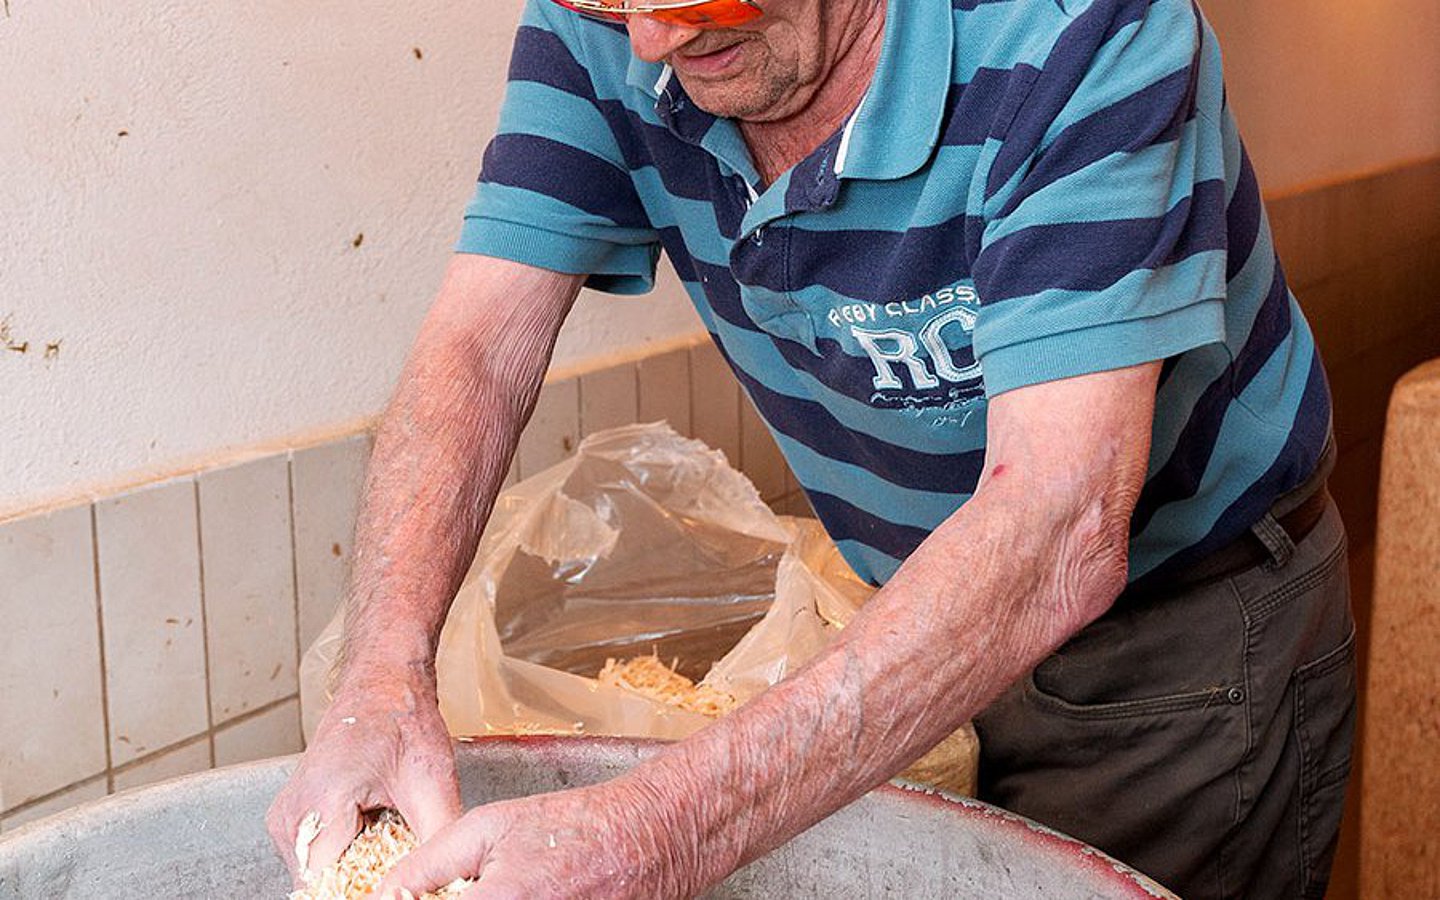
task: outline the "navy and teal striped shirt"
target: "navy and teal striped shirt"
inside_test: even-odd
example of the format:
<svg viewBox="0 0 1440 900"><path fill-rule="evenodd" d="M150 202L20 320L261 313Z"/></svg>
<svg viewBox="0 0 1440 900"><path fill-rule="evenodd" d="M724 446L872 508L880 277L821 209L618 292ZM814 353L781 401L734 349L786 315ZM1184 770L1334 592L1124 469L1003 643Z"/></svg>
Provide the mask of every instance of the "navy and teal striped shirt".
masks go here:
<svg viewBox="0 0 1440 900"><path fill-rule="evenodd" d="M1226 104L1217 40L1191 0L896 0L889 4L883 52L867 95L845 126L775 183L763 185L736 124L696 108L667 68L634 59L623 29L579 17L546 0L532 0L518 32L499 131L489 146L458 249L589 276L590 286L622 294L647 291L662 249L672 260L707 327L767 423L823 522L860 576L882 584L927 535L973 494L983 466L988 398L1022 386L1163 359L1148 478L1132 523L1131 580L1185 565L1235 538L1316 468L1329 432L1330 400L1316 348L1275 256L1255 177Z"/></svg>

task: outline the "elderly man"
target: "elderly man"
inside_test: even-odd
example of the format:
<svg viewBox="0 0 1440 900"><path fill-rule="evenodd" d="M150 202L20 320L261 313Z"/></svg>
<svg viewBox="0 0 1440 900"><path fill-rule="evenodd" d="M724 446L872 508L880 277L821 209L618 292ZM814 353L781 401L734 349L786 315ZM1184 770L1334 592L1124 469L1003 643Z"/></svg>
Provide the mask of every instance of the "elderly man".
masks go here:
<svg viewBox="0 0 1440 900"><path fill-rule="evenodd" d="M1314 344L1275 257L1256 182L1225 102L1217 40L1188 0L531 0L517 37L500 131L489 147L458 250L377 436L359 531L345 651L334 703L269 822L281 849L312 810L325 822L310 863L332 861L357 831L361 810L396 805L425 842L383 885L413 892L477 876L476 897L690 897L893 775L971 716L982 735L982 796L1110 851L1190 898L1322 896L1339 821L1353 730L1353 646L1341 525L1323 487L1331 460L1329 395ZM832 649L743 709L611 783L460 813L451 747L437 710L433 659L439 631L536 395L558 329L582 284L622 294L648 290L662 248L848 561L882 589Z"/></svg>

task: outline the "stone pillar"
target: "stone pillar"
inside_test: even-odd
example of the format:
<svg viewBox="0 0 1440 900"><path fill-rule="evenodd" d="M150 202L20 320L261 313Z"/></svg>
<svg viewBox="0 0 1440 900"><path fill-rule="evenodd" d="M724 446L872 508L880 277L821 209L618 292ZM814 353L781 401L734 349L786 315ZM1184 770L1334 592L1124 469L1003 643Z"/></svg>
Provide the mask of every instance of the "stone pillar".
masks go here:
<svg viewBox="0 0 1440 900"><path fill-rule="evenodd" d="M1379 502L1375 583L1366 706L1362 785L1360 896L1366 899L1440 897L1440 360L1434 360L1408 373L1392 393L1385 436Z"/></svg>

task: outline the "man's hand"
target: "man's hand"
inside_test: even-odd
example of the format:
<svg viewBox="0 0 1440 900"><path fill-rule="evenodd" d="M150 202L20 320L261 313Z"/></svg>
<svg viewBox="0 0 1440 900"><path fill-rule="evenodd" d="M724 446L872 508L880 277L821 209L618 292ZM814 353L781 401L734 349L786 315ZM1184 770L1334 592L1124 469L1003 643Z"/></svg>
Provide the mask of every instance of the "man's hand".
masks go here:
<svg viewBox="0 0 1440 900"><path fill-rule="evenodd" d="M404 858L384 880L374 895L381 898L416 896L442 887L460 878L474 879L474 885L461 896L467 900L529 900L533 898L655 899L688 896L682 860L694 857L694 843L661 817L654 798L633 780L622 777L599 785L486 805L472 810Z"/></svg>
<svg viewBox="0 0 1440 900"><path fill-rule="evenodd" d="M365 810L396 808L423 842L459 817L460 805L453 747L437 706L433 676L408 674L397 678L354 682L339 694L317 728L316 735L298 768L267 812L267 826L273 841L300 886L305 871L317 872L336 861L360 831ZM296 840L302 822L314 813L322 827L302 860L297 858Z"/></svg>

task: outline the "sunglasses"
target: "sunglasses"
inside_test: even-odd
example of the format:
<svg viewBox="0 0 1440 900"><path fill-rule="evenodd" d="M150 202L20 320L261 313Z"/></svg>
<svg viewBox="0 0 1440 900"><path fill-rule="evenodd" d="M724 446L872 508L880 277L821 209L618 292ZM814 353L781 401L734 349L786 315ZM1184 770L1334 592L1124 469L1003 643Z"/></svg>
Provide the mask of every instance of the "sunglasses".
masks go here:
<svg viewBox="0 0 1440 900"><path fill-rule="evenodd" d="M558 4L588 17L614 22L624 22L629 16L644 15L668 24L705 29L734 27L762 16L762 10L754 0L553 0Z"/></svg>

